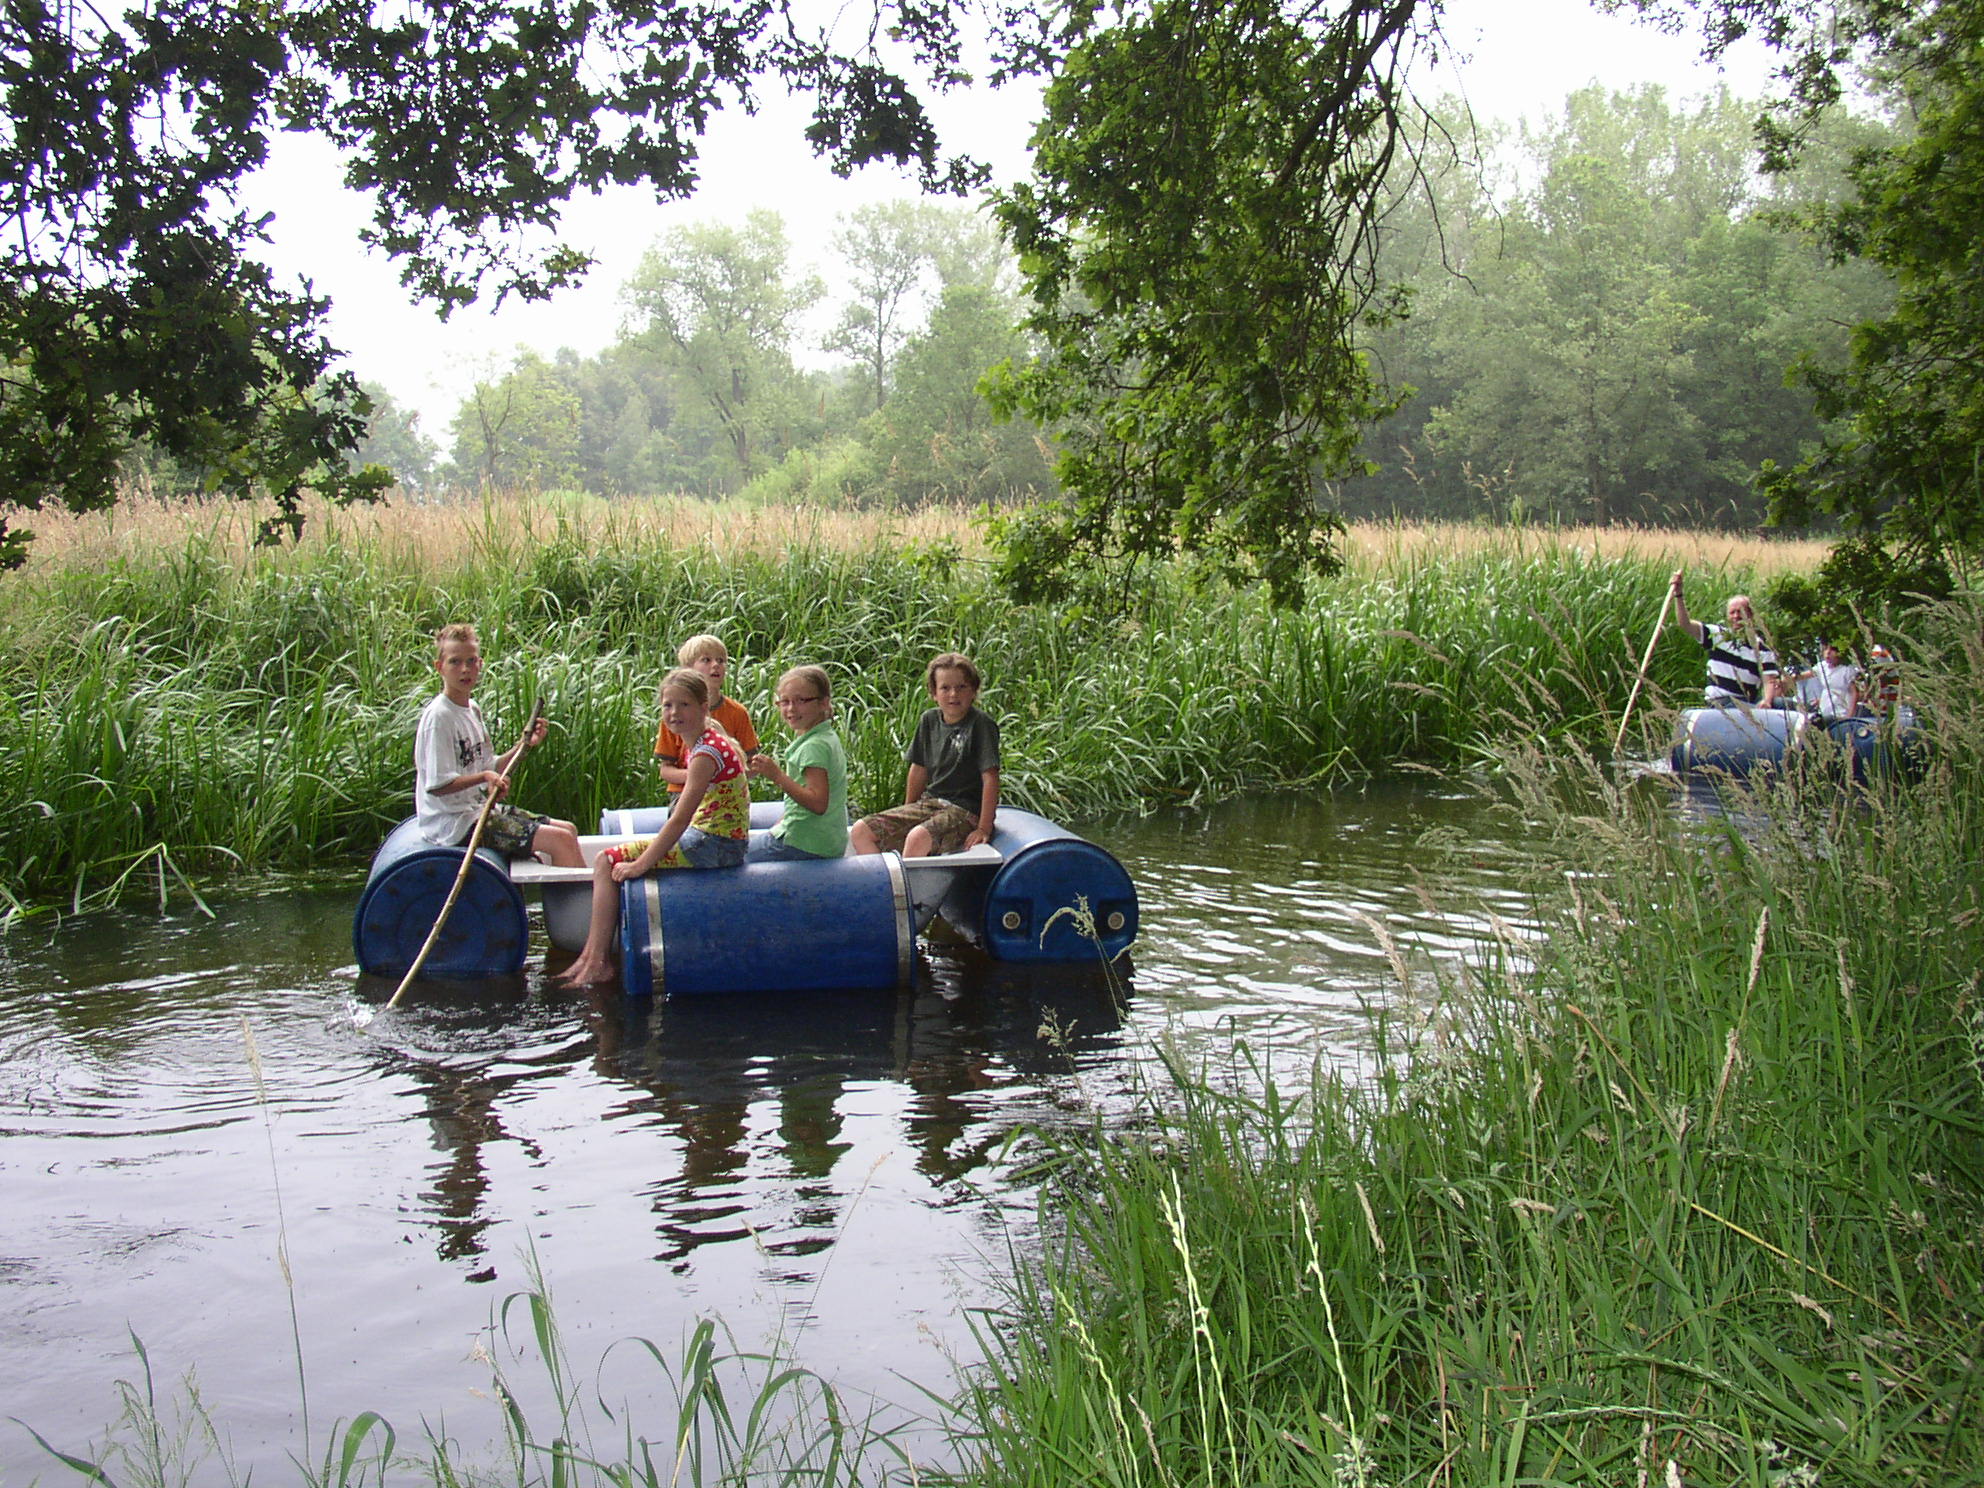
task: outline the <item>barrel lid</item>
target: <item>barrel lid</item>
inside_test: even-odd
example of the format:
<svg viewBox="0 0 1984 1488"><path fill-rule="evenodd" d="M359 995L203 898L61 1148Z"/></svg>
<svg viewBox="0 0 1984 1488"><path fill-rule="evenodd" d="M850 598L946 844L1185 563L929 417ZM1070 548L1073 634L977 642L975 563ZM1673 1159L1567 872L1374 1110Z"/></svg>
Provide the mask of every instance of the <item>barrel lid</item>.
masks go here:
<svg viewBox="0 0 1984 1488"><path fill-rule="evenodd" d="M1136 938L1138 923L1137 890L1119 862L1103 848L1075 836L1035 841L1014 854L998 871L986 891L983 930L988 949L1001 960L1072 962L1093 959L1112 960Z"/></svg>
<svg viewBox="0 0 1984 1488"><path fill-rule="evenodd" d="M353 920L354 947L361 970L368 975L402 975L413 963L442 910L462 865L461 849L435 848L402 856L372 878L362 894ZM466 979L514 974L522 968L528 948L528 923L523 897L498 862L479 852L440 936L421 969L424 977Z"/></svg>

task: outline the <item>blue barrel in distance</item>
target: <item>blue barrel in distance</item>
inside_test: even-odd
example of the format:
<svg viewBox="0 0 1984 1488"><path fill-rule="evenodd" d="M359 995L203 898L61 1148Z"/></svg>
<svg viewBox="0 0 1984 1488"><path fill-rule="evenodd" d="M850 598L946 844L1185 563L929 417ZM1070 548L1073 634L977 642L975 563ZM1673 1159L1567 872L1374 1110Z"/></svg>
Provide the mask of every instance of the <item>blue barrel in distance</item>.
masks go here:
<svg viewBox="0 0 1984 1488"><path fill-rule="evenodd" d="M1014 962L1051 962L1112 961L1137 938L1138 902L1135 887L1120 863L1106 850L1033 813L1001 807L993 844L1005 858L991 877L977 914L986 949L998 960ZM1077 911L1085 903L1095 936L1090 938Z"/></svg>
<svg viewBox="0 0 1984 1488"><path fill-rule="evenodd" d="M1806 726L1805 715L1794 710L1729 705L1687 709L1682 713L1680 733L1670 752L1670 766L1679 773L1713 770L1742 777L1759 768L1772 768L1782 765L1788 752L1801 744Z"/></svg>
<svg viewBox="0 0 1984 1488"><path fill-rule="evenodd" d="M408 818L391 832L375 855L354 917L353 942L359 966L366 975L402 976L418 955L462 869L462 847L436 847L419 835L416 818ZM517 974L524 964L529 938L525 903L500 854L480 849L440 936L422 967L423 976L441 979L474 979Z"/></svg>
<svg viewBox="0 0 1984 1488"><path fill-rule="evenodd" d="M669 805L610 809L601 812L600 834L625 840L651 838L663 828L672 809ZM783 803L778 801L758 801L750 803L749 825L751 832L750 861L757 861L767 840L767 834L783 815Z"/></svg>
<svg viewBox="0 0 1984 1488"><path fill-rule="evenodd" d="M621 884L622 984L628 996L674 996L732 992L893 988L909 984L914 968L914 941L908 896L899 858L886 854L813 862L754 862L735 869L657 871Z"/></svg>
<svg viewBox="0 0 1984 1488"><path fill-rule="evenodd" d="M1864 715L1832 721L1826 725L1826 732L1847 757L1853 780L1860 783L1889 778L1908 778L1919 774L1927 763L1927 748L1914 709L1903 703L1897 707L1891 720Z"/></svg>
<svg viewBox="0 0 1984 1488"><path fill-rule="evenodd" d="M1825 726L1825 732L1845 756L1853 781L1864 782L1879 770L1883 754L1877 722L1869 716L1830 720Z"/></svg>

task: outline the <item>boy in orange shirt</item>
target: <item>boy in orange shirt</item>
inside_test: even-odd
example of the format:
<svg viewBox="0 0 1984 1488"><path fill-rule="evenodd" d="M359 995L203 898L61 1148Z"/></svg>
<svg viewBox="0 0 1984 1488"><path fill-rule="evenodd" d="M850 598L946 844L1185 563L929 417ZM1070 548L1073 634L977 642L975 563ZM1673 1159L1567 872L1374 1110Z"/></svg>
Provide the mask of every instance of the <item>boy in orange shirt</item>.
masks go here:
<svg viewBox="0 0 1984 1488"><path fill-rule="evenodd" d="M715 635L700 634L684 642L678 651L678 665L700 673L709 684L711 699L709 714L741 747L746 758L759 749L759 738L744 708L722 690L729 663L728 649ZM661 778L672 796L680 791L687 778L687 746L663 719L659 726L654 750Z"/></svg>

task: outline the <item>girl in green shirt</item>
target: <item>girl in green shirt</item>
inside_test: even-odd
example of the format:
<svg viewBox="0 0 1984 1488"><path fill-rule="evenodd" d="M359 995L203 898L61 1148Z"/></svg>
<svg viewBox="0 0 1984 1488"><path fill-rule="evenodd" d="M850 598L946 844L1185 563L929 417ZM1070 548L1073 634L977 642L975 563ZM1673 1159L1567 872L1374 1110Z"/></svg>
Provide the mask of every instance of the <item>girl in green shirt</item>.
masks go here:
<svg viewBox="0 0 1984 1488"><path fill-rule="evenodd" d="M845 854L848 837L846 759L843 744L831 721L832 706L828 674L819 666L807 665L791 668L780 677L775 690L775 703L782 720L796 737L784 752L783 768L767 754L754 754L749 761L750 774L773 781L787 798L781 818L764 837L754 833L749 856L754 861L801 861L838 858Z"/></svg>

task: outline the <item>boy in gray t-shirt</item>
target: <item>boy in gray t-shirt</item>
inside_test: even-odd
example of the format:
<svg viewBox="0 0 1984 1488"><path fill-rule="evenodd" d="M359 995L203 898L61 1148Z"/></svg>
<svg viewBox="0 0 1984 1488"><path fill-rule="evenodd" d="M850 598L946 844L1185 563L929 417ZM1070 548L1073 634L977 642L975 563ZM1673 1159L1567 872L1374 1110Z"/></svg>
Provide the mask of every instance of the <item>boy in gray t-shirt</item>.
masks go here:
<svg viewBox="0 0 1984 1488"><path fill-rule="evenodd" d="M904 757L909 765L903 805L865 817L850 829L850 845L855 853L899 852L906 857L946 854L982 844L993 837L999 793L1000 747L998 723L974 706L981 684L975 664L959 653L943 653L926 667L926 687L936 705L924 714Z"/></svg>

